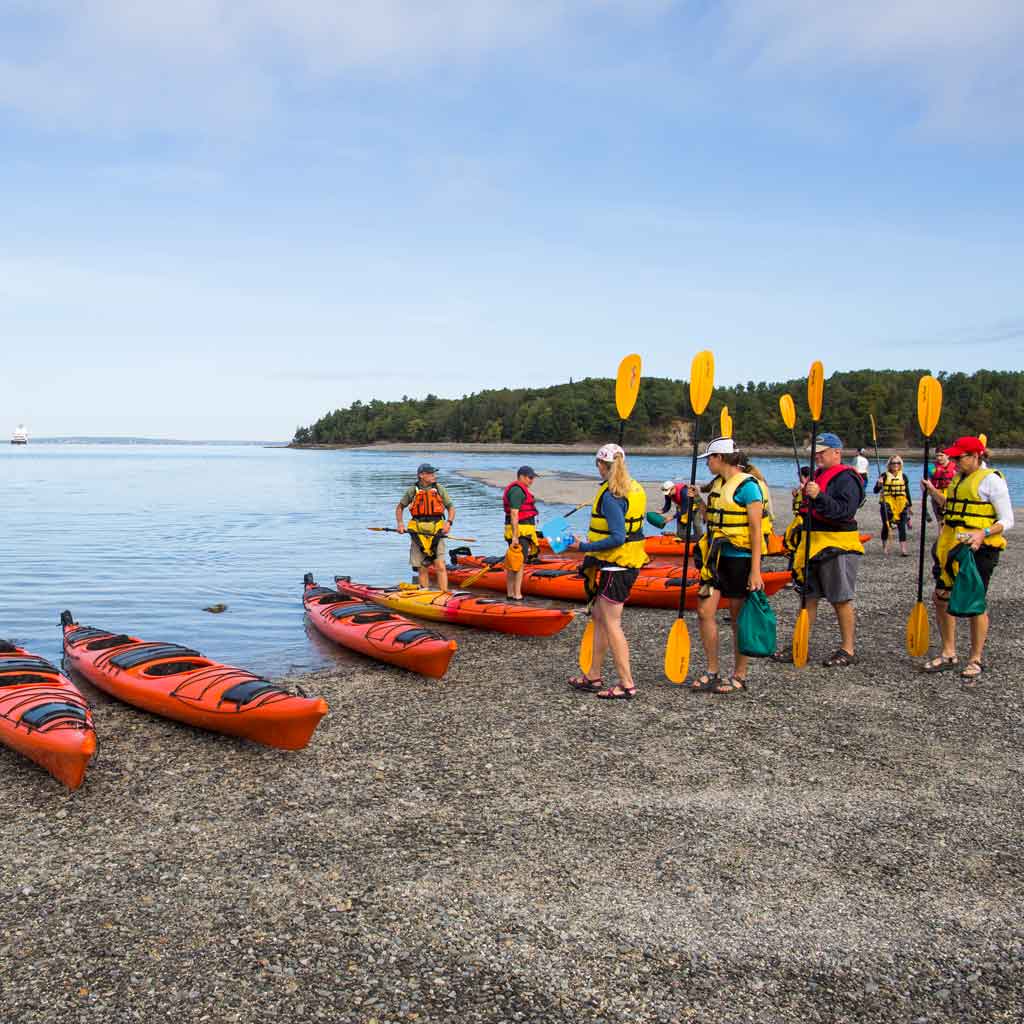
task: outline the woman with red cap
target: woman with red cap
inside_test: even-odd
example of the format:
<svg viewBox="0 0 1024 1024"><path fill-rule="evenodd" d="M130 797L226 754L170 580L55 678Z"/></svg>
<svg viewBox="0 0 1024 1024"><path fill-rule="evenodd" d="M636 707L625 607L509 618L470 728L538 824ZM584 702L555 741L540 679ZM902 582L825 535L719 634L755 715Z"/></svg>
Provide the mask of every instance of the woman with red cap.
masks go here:
<svg viewBox="0 0 1024 1024"><path fill-rule="evenodd" d="M941 492L927 478L921 483L942 511L943 525L933 552L934 600L941 641L941 652L922 666L924 672L933 673L954 670L959 664L956 648L956 619L949 613L948 604L956 573L955 564L960 549L967 544L974 553L975 564L986 591L1002 550L1006 547L1005 533L1014 525L1013 508L1006 483L1001 474L982 464L989 454L981 440L976 437L960 437L945 453L957 466L958 476ZM982 658L989 625L988 611L970 618L971 645L969 659L960 674L964 686L976 687L985 668Z"/></svg>

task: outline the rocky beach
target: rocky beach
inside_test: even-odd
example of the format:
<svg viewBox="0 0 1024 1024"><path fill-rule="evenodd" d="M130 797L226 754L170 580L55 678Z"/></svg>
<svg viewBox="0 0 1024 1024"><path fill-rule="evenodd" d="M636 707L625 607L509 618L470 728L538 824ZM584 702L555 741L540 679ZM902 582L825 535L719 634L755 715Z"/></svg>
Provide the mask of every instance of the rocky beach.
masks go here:
<svg viewBox="0 0 1024 1024"><path fill-rule="evenodd" d="M922 676L903 652L903 626L915 598L916 558L883 558L875 540L859 573L859 665L826 671L818 664L835 646L835 617L823 610L805 669L757 662L747 696L726 699L686 693L665 681L661 665L672 614L627 608L625 619L641 693L633 702L603 702L567 690L584 618L552 640L521 640L451 628L461 645L446 679L435 682L353 657L333 669L288 681L326 698L332 710L305 751L289 754L201 732L144 714L82 684L94 707L101 752L76 794L5 748L2 856L6 897L0 915L0 1021L9 1024L126 1020L240 1022L267 1020L361 1022L758 1022L1017 1022L1024 1014L1022 719L1021 549L1013 535L990 589L992 628L982 685L965 691L956 674ZM772 600L785 638L795 617L796 599L790 590ZM547 500L577 501L576 491L561 490ZM692 614L695 669L703 665Z"/></svg>

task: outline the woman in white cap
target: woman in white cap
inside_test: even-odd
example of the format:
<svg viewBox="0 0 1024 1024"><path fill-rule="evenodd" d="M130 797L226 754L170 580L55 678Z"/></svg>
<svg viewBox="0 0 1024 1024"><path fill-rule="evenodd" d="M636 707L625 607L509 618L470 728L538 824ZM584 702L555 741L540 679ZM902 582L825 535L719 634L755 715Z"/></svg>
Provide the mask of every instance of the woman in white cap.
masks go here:
<svg viewBox="0 0 1024 1024"><path fill-rule="evenodd" d="M726 696L745 692L749 659L739 651L734 628L734 670L727 680L721 679L717 614L721 597L728 599L733 622L737 620L748 593L762 589L761 560L764 547L765 493L758 478L749 472L749 463L732 438L717 438L710 442L702 456L714 476L704 512L707 533L701 544L702 563L698 610L701 637L707 661L707 670L687 686L693 691ZM697 500L700 493L695 486L690 496Z"/></svg>
<svg viewBox="0 0 1024 1024"><path fill-rule="evenodd" d="M586 556L581 566L591 604L594 625L593 654L589 672L570 678L569 685L582 692L593 693L600 699L631 699L637 692L631 672L628 645L621 625L622 609L641 568L648 560L644 549L643 526L646 509L646 497L643 487L629 476L622 447L607 443L596 452L596 465L602 481L594 500L586 541L576 539L568 550L578 550ZM602 665L610 649L619 681L618 686L603 687Z"/></svg>
<svg viewBox="0 0 1024 1024"><path fill-rule="evenodd" d="M886 471L877 479L873 492L880 495L881 535L883 555L888 555L891 532L897 532L901 556L908 557L907 536L912 510L909 480L903 469L903 459L898 455L894 455L889 458Z"/></svg>

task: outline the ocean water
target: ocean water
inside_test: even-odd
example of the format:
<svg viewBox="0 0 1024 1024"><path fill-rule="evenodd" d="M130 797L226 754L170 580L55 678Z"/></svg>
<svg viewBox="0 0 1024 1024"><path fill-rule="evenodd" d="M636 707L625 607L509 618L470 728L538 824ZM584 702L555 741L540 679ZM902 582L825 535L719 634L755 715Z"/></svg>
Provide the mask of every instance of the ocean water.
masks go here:
<svg viewBox="0 0 1024 1024"><path fill-rule="evenodd" d="M485 553L503 550L499 491L457 475L460 469L510 469L527 460L537 469L596 477L591 456L341 451L310 451L222 445L31 444L26 447L0 446L0 533L3 555L0 577L0 638L14 640L51 659L60 659L59 614L67 607L80 622L151 639L184 643L213 658L271 676L314 669L353 657L322 638L305 623L301 598L303 573L311 570L319 583L331 584L335 572L380 585L409 578L406 537L368 532L367 525L393 525L396 502L425 458L436 463L457 507L457 534L480 538L473 550ZM631 458L631 471L642 480L681 478L688 473L688 460L670 457ZM795 471L791 459L757 460L771 484L790 486ZM1024 468L1006 469L1015 505L1024 504ZM877 531L874 509L868 506L862 526ZM201 610L215 602L229 605L219 616ZM565 511L564 505L541 510L553 514ZM911 479L921 470L908 464Z"/></svg>

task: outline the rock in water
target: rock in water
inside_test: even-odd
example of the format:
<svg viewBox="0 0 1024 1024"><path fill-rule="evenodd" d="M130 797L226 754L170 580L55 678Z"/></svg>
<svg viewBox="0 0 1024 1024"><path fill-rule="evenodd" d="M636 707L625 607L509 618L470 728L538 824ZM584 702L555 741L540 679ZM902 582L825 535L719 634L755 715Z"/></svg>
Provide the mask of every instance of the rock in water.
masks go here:
<svg viewBox="0 0 1024 1024"><path fill-rule="evenodd" d="M221 613L227 610L228 606L222 603L218 603L203 608L204 611L217 614Z"/></svg>

